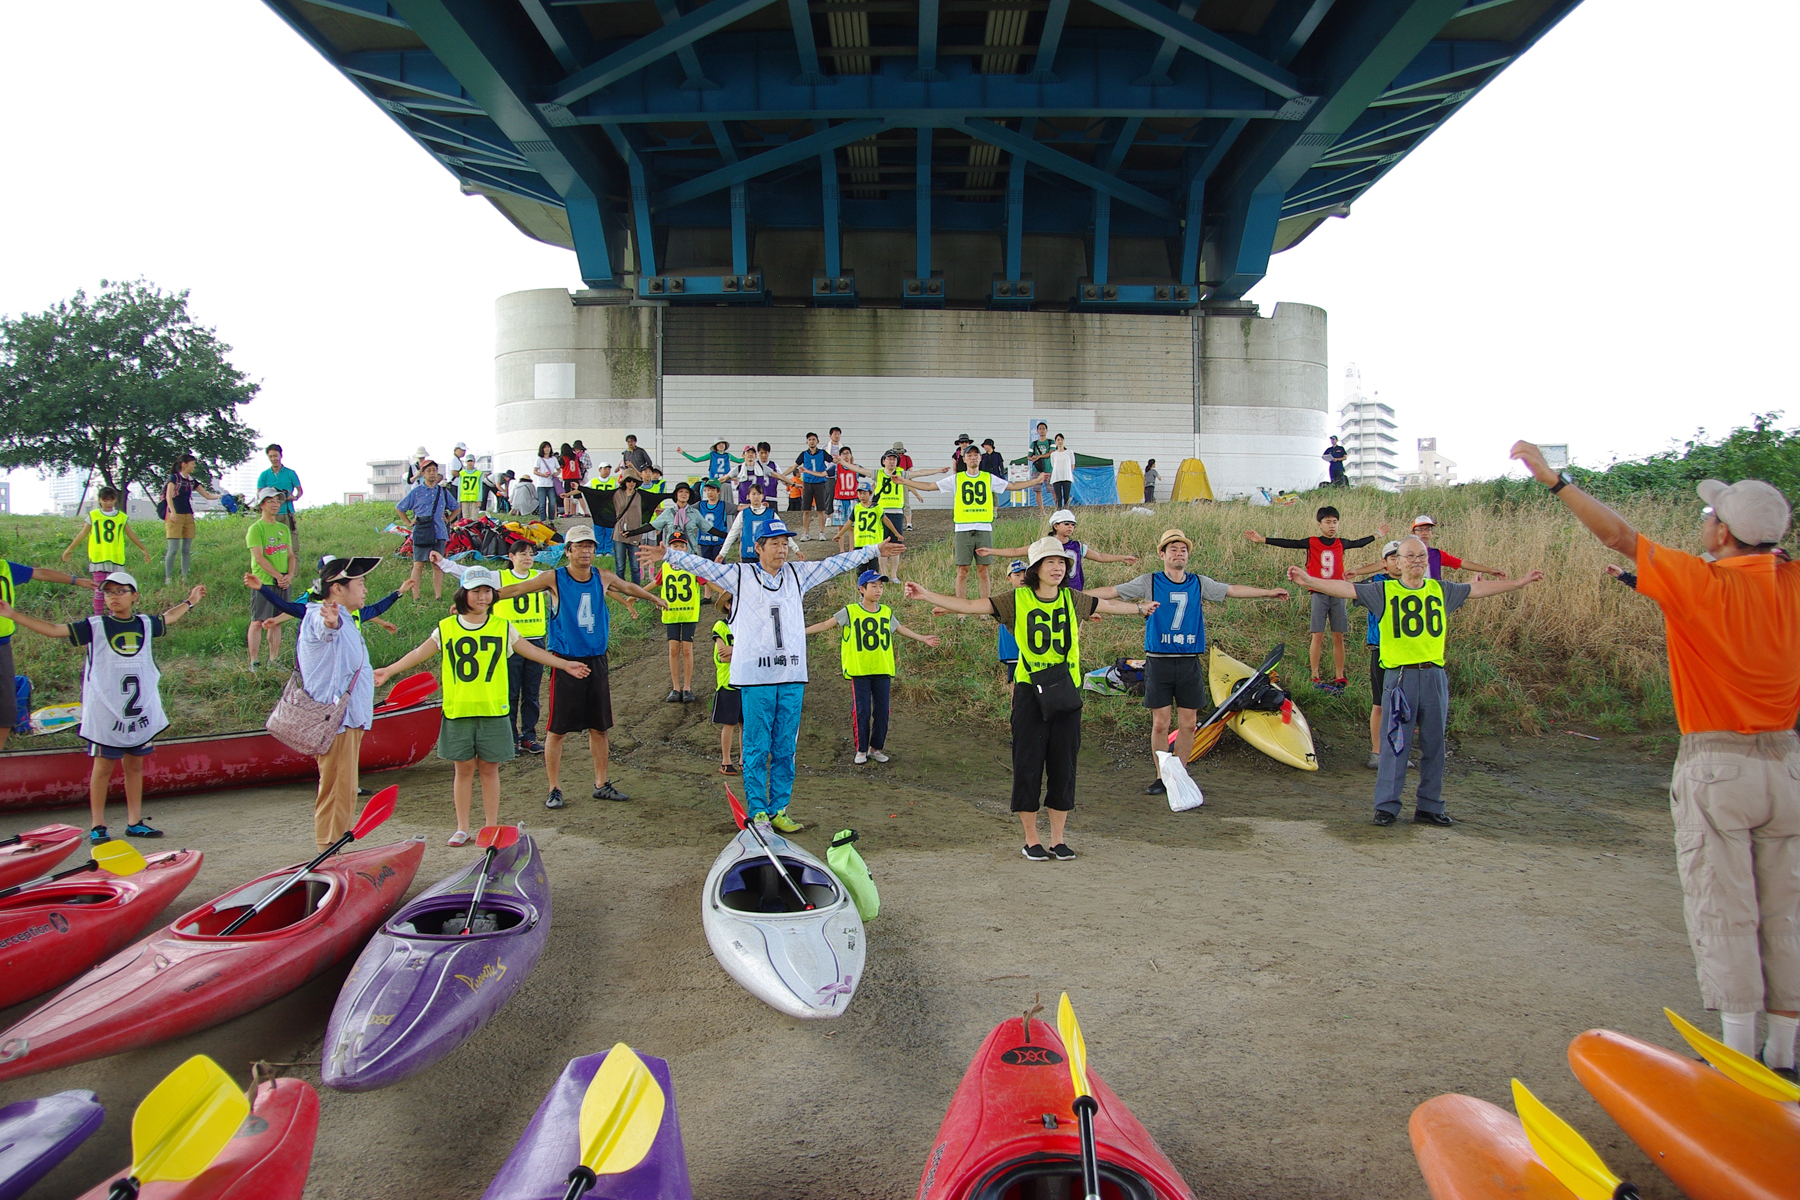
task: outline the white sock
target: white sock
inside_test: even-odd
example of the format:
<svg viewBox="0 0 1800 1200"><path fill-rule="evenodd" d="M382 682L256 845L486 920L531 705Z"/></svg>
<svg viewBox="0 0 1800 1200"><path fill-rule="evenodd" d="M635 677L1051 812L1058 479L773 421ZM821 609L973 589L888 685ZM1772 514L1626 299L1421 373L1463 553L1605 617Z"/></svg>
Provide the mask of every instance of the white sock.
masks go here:
<svg viewBox="0 0 1800 1200"><path fill-rule="evenodd" d="M1755 1055L1755 1012L1741 1013L1722 1012L1720 1016L1722 1027L1722 1040L1730 1048L1748 1056Z"/></svg>
<svg viewBox="0 0 1800 1200"><path fill-rule="evenodd" d="M1790 1017L1769 1013L1766 1018L1768 1023L1768 1034L1763 1051L1763 1062L1771 1067L1793 1069L1796 1063L1796 1035L1800 1030L1800 1017Z"/></svg>

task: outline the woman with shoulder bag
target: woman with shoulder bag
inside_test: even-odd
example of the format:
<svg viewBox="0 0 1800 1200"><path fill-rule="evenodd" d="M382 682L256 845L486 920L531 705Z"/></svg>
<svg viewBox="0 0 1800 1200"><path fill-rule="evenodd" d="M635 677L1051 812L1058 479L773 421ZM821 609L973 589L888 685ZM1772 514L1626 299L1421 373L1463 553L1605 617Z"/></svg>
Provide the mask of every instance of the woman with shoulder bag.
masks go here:
<svg viewBox="0 0 1800 1200"><path fill-rule="evenodd" d="M270 721L269 729L290 746L308 741L318 763L319 785L315 803L316 844L323 850L352 826L359 783L360 746L373 718L374 670L355 615L367 600L366 576L378 566L381 559L329 557L323 562L315 600L308 604L296 641L295 675Z"/></svg>
<svg viewBox="0 0 1800 1200"><path fill-rule="evenodd" d="M397 512L412 522L411 575L415 595L422 602L422 591L419 587L424 566L431 561L432 552L442 552L449 536L445 514L451 502L446 491L439 484L438 466L434 461L427 459L422 462L420 480L395 506ZM433 564L434 599L442 600L443 572Z"/></svg>
<svg viewBox="0 0 1800 1200"><path fill-rule="evenodd" d="M1011 809L1020 816L1025 835L1024 857L1033 861L1068 860L1076 856L1063 840L1064 825L1073 802L1081 729L1080 623L1097 613L1146 616L1158 606L1152 601L1099 600L1064 586L1072 564L1060 539L1049 535L1030 545L1023 587L989 597L964 599L932 593L913 581L905 585L906 598L925 601L952 612L994 616L1015 637L1021 654L1015 670L1011 720L1013 735L1013 782ZM1037 819L1040 787L1044 787L1043 806L1049 810L1050 848L1040 842Z"/></svg>

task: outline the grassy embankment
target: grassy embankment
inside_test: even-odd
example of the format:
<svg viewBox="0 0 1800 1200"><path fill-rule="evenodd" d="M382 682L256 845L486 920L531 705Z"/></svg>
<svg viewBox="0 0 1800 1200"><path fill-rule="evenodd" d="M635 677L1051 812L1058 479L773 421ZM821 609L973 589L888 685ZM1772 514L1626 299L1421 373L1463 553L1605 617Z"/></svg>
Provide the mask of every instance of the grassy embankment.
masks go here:
<svg viewBox="0 0 1800 1200"><path fill-rule="evenodd" d="M1293 505L1254 509L1244 504L1160 504L1152 517L1114 509L1084 512L1080 536L1099 550L1143 555L1141 565L1090 564L1092 584L1116 583L1153 566L1150 550L1161 529L1178 523L1197 541L1193 568L1228 582L1278 587L1301 553L1250 544L1243 530L1296 538L1316 532L1311 512L1322 502L1342 510L1344 534L1361 537L1383 522L1401 531L1420 510L1438 518L1443 549L1517 573L1541 566L1550 578L1520 593L1474 601L1451 619L1449 649L1455 729L1533 732L1566 723L1619 732L1667 725L1673 720L1656 606L1601 575L1612 556L1538 490L1479 484L1399 496L1367 490L1312 492ZM277 698L286 672L246 671L245 518L202 519L194 550L194 577L209 587L209 599L157 647L165 699L177 732L193 733L258 727ZM994 627L991 620L932 618L924 604L899 602L896 589L888 593L907 625L945 638L937 652L906 642L901 650L903 699L962 720L1003 724L1009 701L994 664ZM1254 664L1279 640L1289 647L1280 679L1291 684L1314 726L1351 736L1366 728L1367 700L1362 611L1353 608L1349 647L1350 691L1333 698L1306 688L1306 601L1298 596L1288 602L1234 601L1207 608L1209 634L1229 653ZM373 504L309 509L301 515L301 546L311 562L322 549L361 554L391 553L399 538L382 532L392 510ZM34 679L38 707L78 698L80 655L71 647L23 632L14 636L18 670ZM0 553L16 561L56 567L75 525L54 517L0 517ZM1697 500L1645 496L1622 505L1628 519L1658 541L1697 550ZM402 598L388 614L401 633L370 632L376 662L391 661L419 642L448 606L429 602ZM1089 668L1142 652L1142 624L1110 617L1083 627L1083 665ZM139 531L156 560L144 566L133 549L129 565L144 586L140 609L160 612L180 600L183 588L161 584L161 530L154 523ZM90 612L88 593L33 583L18 596L23 610L51 621L78 618ZM1147 728L1147 715L1135 702L1094 700L1085 719L1097 733L1134 734ZM904 572L946 592L953 578L949 543L939 538L907 555ZM1000 519L995 532L1000 545L1024 545L1043 532L1040 511ZM632 657L653 650L651 622L616 620L617 649ZM828 612L853 597L850 582L842 578L813 596L812 613ZM390 558L370 581L373 599L405 579L407 564ZM292 663L292 622L285 627L283 663ZM1350 555L1352 563L1370 561L1380 542ZM31 738L40 747L72 738Z"/></svg>

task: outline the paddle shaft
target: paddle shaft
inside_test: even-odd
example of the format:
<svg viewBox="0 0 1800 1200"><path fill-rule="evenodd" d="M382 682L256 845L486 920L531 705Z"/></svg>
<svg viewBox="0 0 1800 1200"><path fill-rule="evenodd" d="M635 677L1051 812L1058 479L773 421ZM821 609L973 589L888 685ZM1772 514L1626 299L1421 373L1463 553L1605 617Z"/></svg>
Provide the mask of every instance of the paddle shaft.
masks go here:
<svg viewBox="0 0 1800 1200"><path fill-rule="evenodd" d="M1284 644L1277 647L1254 673L1231 692L1207 720L1196 727L1196 731L1206 728L1229 715L1229 710L1248 689L1263 679L1279 662L1285 649Z"/></svg>
<svg viewBox="0 0 1800 1200"><path fill-rule="evenodd" d="M1073 1107L1078 1120L1084 1200L1100 1200L1100 1189L1097 1150L1093 1125L1093 1118L1098 1109L1097 1103L1090 1095L1081 1095L1075 1101Z"/></svg>
<svg viewBox="0 0 1800 1200"><path fill-rule="evenodd" d="M597 1183L597 1174L584 1165L578 1165L571 1172L568 1178L568 1186L563 1200L578 1200Z"/></svg>
<svg viewBox="0 0 1800 1200"><path fill-rule="evenodd" d="M462 936L468 936L478 905L483 897L490 869L497 854L498 847L490 846L484 853L480 874L465 919L464 928L460 931Z"/></svg>
<svg viewBox="0 0 1800 1200"><path fill-rule="evenodd" d="M108 1193L108 1200L134 1200L139 1195L140 1187L139 1181L133 1176L114 1181Z"/></svg>
<svg viewBox="0 0 1800 1200"><path fill-rule="evenodd" d="M275 900L285 893L326 859L354 840L354 832L346 832L335 842L307 864L288 877L279 887L257 902L247 911L232 921L218 936L229 936Z"/></svg>
<svg viewBox="0 0 1800 1200"><path fill-rule="evenodd" d="M751 820L745 824L775 868L778 875L786 882L797 900L802 904L805 911L814 910L814 905L809 902L801 891L798 885L787 872L784 865L757 829L755 820Z"/></svg>
<svg viewBox="0 0 1800 1200"><path fill-rule="evenodd" d="M23 834L17 834L0 841L0 847L13 845L22 842L23 838Z"/></svg>
<svg viewBox="0 0 1800 1200"><path fill-rule="evenodd" d="M0 891L0 900L15 895L30 887L63 879L78 873L98 869L99 863L92 858L81 865L41 877L23 884L13 886Z"/></svg>

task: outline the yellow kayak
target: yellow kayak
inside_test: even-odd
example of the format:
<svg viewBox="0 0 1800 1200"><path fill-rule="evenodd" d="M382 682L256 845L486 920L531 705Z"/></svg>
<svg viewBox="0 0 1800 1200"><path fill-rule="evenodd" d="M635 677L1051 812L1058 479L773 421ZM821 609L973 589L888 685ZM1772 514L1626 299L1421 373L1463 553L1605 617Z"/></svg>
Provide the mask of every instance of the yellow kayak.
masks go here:
<svg viewBox="0 0 1800 1200"><path fill-rule="evenodd" d="M1303 770L1313 771L1319 769L1309 725L1297 705L1290 705L1287 721L1280 712L1239 712L1225 721L1239 736L1275 760ZM1210 688L1215 705L1224 703L1235 687L1254 674L1255 670L1224 653L1215 646L1210 650Z"/></svg>

